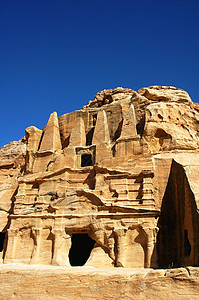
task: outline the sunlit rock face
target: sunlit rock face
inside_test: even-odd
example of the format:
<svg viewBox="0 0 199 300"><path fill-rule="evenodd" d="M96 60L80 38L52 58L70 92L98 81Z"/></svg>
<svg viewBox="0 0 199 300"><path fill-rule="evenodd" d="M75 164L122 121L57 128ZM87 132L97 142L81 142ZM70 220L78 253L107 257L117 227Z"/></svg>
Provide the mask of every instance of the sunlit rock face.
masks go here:
<svg viewBox="0 0 199 300"><path fill-rule="evenodd" d="M199 174L199 105L193 102L185 91L173 87L159 86L152 86L135 91L121 87L101 91L80 110L57 117L56 112L52 113L44 129L40 130L33 126L27 128L23 139L18 142L12 142L0 149L0 210L1 218L0 249L3 263L20 263L68 266L119 267L147 268L193 266L199 265L199 218L198 214L199 196L198 182Z"/></svg>

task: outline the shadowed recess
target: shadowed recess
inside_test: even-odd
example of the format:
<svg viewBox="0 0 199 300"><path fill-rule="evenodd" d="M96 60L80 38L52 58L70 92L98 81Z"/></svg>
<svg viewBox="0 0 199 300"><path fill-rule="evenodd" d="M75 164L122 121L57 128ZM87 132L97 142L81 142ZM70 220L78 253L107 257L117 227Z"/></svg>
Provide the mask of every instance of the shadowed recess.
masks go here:
<svg viewBox="0 0 199 300"><path fill-rule="evenodd" d="M85 264L88 259L93 248L95 243L96 242L87 235L89 234L73 234L72 237L72 244L71 248L69 252L69 259L71 266L82 266Z"/></svg>
<svg viewBox="0 0 199 300"><path fill-rule="evenodd" d="M0 233L0 252L4 251L3 250L4 243L5 237L5 233L1 232Z"/></svg>

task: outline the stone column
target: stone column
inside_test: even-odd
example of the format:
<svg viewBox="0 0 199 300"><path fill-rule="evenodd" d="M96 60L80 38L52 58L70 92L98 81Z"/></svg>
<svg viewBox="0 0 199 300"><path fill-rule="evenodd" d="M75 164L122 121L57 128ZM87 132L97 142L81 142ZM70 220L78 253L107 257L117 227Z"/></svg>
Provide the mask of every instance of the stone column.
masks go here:
<svg viewBox="0 0 199 300"><path fill-rule="evenodd" d="M150 268L151 266L151 262L153 253L155 248L157 232L158 232L158 228L154 227L150 228L143 228L144 231L146 235L147 240L146 243L145 258L145 262L144 267L146 268Z"/></svg>
<svg viewBox="0 0 199 300"><path fill-rule="evenodd" d="M116 239L116 247L117 251L116 256L116 266L119 267L125 267L125 258L126 240L126 233L127 229L123 228L115 228L114 231Z"/></svg>
<svg viewBox="0 0 199 300"><path fill-rule="evenodd" d="M19 229L8 229L8 242L5 256L4 263L11 263L16 262L16 251L19 238Z"/></svg>
<svg viewBox="0 0 199 300"><path fill-rule="evenodd" d="M34 246L31 260L31 264L39 264L40 262L40 256L41 240L42 228L32 228L32 232L34 240Z"/></svg>
<svg viewBox="0 0 199 300"><path fill-rule="evenodd" d="M109 255L112 260L115 261L115 256L114 249L115 241L113 236L112 236L108 238L108 243Z"/></svg>
<svg viewBox="0 0 199 300"><path fill-rule="evenodd" d="M66 266L70 266L69 257L69 251L71 247L71 236L68 234L66 234L65 229L54 229L51 231L54 236L54 248L52 261L52 265Z"/></svg>

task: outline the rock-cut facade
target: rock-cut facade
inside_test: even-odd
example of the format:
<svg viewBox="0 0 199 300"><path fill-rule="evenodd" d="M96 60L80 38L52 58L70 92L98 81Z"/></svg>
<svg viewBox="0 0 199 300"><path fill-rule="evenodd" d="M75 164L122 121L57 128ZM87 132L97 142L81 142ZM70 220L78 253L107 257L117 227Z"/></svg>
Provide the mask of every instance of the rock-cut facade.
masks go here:
<svg viewBox="0 0 199 300"><path fill-rule="evenodd" d="M198 213L199 197L199 104L193 102L186 91L174 87L152 86L141 89L137 92L126 88L118 88L101 91L80 110L57 117L56 112L52 113L45 128L40 130L32 125L25 130L25 137L18 142L12 142L0 149L0 254L3 263L42 264L64 266L74 266L151 268L164 268L190 265L199 266L199 217Z"/></svg>

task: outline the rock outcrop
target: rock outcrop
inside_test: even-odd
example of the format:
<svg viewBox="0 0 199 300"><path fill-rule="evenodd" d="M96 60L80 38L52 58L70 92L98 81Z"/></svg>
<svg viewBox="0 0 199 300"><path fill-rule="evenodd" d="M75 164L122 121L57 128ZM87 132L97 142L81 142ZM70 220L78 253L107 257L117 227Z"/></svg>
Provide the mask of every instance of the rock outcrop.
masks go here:
<svg viewBox="0 0 199 300"><path fill-rule="evenodd" d="M199 293L199 273L198 268L194 267L161 270L143 269L113 268L99 269L83 267L70 268L46 266L33 266L14 264L1 266L0 278L1 282L0 289L0 297L2 300L13 299L28 299L35 300L39 299L48 300L71 300L75 299L80 300L84 299L95 300L113 300L117 299L132 300L141 300L145 299L152 300L157 299L165 300L169 299L174 300L197 300Z"/></svg>
<svg viewBox="0 0 199 300"><path fill-rule="evenodd" d="M40 130L33 126L27 128L25 132L26 136L18 142L13 142L0 149L0 246L3 263L42 264L64 266L118 267L139 268L167 268L199 265L199 217L198 213L199 197L198 181L199 165L199 105L193 102L185 91L172 87L153 86L141 89L137 92L130 89L118 88L101 91L80 110L57 117L56 112L52 113L44 129Z"/></svg>
<svg viewBox="0 0 199 300"><path fill-rule="evenodd" d="M24 171L25 162L26 148L26 142L25 138L20 139L22 140L18 141L11 142L0 149L0 231L5 233L7 229L8 218L12 211L14 199L18 186L18 179Z"/></svg>

